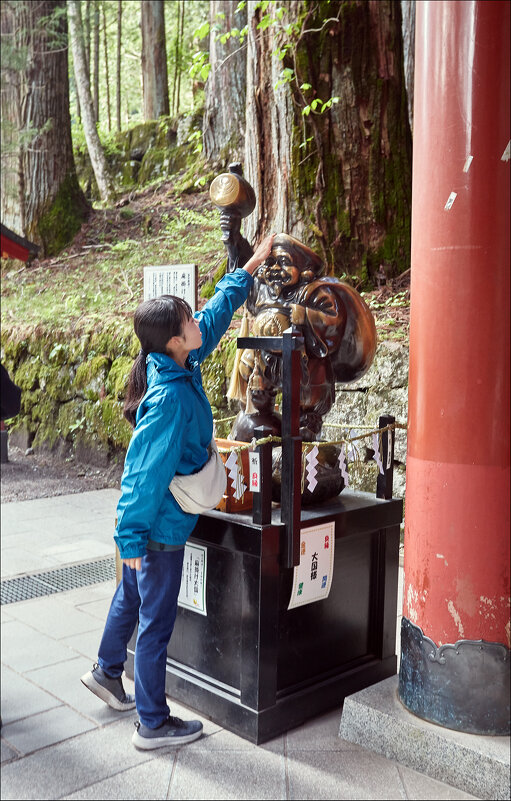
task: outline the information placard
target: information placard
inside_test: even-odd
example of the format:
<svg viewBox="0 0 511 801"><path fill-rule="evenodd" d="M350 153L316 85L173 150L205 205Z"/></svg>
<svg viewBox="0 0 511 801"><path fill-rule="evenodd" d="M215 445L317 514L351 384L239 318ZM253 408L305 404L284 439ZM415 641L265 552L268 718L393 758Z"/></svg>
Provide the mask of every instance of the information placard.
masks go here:
<svg viewBox="0 0 511 801"><path fill-rule="evenodd" d="M203 615L207 616L206 601L207 555L207 548L199 545L187 543L185 549L182 572L181 586L178 598L178 605Z"/></svg>
<svg viewBox="0 0 511 801"><path fill-rule="evenodd" d="M144 301L165 294L181 297L189 303L194 313L197 309L197 265L193 264L149 266L144 268Z"/></svg>
<svg viewBox="0 0 511 801"><path fill-rule="evenodd" d="M300 565L294 568L293 585L288 610L303 605L328 598L331 587L334 565L335 531L335 522L329 522L323 524L300 529Z"/></svg>

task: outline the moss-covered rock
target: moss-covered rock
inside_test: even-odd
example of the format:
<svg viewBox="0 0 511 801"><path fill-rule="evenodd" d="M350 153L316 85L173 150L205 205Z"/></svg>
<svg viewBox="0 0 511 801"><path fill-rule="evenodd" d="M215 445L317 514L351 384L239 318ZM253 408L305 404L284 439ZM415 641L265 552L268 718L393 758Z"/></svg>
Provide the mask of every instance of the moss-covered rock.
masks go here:
<svg viewBox="0 0 511 801"><path fill-rule="evenodd" d="M85 426L92 440L96 439L106 446L113 445L114 448L127 448L132 434L132 429L123 416L123 404L118 401L108 398L85 406Z"/></svg>
<svg viewBox="0 0 511 801"><path fill-rule="evenodd" d="M36 358L22 361L14 374L14 383L23 391L30 391L36 389L39 385L39 374L41 367L40 361L37 356Z"/></svg>
<svg viewBox="0 0 511 801"><path fill-rule="evenodd" d="M145 154L140 165L139 176L140 183L144 184L155 178L166 176L168 173L169 161L168 151L165 149L150 148Z"/></svg>
<svg viewBox="0 0 511 801"><path fill-rule="evenodd" d="M61 366L69 363L70 359L69 360L70 351L69 344L60 342L59 343L55 343L48 356L49 361L52 365Z"/></svg>
<svg viewBox="0 0 511 801"><path fill-rule="evenodd" d="M105 356L112 361L120 355L131 355L133 348L133 331L131 322L123 321L111 321L102 328L94 331L91 336L88 349L89 356L96 355L101 355ZM139 343L135 355L140 347Z"/></svg>
<svg viewBox="0 0 511 801"><path fill-rule="evenodd" d="M155 145L159 130L159 122L156 120L141 123L135 126L129 131L129 155L131 159L141 160L144 154Z"/></svg>
<svg viewBox="0 0 511 801"><path fill-rule="evenodd" d="M121 356L114 360L109 371L106 383L106 391L116 399L124 399L129 377L133 364L133 358L126 356Z"/></svg>
<svg viewBox="0 0 511 801"><path fill-rule="evenodd" d="M136 185L140 169L140 162L136 160L125 160L123 163L115 174L115 178L118 184L124 187L130 187Z"/></svg>
<svg viewBox="0 0 511 801"><path fill-rule="evenodd" d="M39 374L39 384L44 393L53 400L60 401L65 401L71 399L72 395L72 387L75 374L74 367L67 364L55 367L42 364Z"/></svg>
<svg viewBox="0 0 511 801"><path fill-rule="evenodd" d="M110 361L105 355L97 355L82 363L78 366L74 380L74 387L86 400L97 400L106 393L105 386L110 367Z"/></svg>
<svg viewBox="0 0 511 801"><path fill-rule="evenodd" d="M69 359L70 363L81 362L84 356L88 351L91 334L87 332L77 336L75 335L71 337L68 346Z"/></svg>
<svg viewBox="0 0 511 801"><path fill-rule="evenodd" d="M57 433L64 439L68 439L73 440L76 436L77 432L85 429L85 410L86 402L78 399L75 399L68 403L60 405L57 417L56 426Z"/></svg>
<svg viewBox="0 0 511 801"><path fill-rule="evenodd" d="M34 422L38 423L32 446L35 448L48 449L53 449L59 438L56 422L58 417L59 409L59 403L48 396L45 392L41 392L37 406L33 410L32 418Z"/></svg>

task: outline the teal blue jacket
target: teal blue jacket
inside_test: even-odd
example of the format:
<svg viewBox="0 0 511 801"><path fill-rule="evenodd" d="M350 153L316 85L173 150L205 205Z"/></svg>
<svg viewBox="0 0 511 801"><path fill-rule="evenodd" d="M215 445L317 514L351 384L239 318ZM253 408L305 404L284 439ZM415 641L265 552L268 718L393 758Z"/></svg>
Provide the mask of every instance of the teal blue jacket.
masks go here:
<svg viewBox="0 0 511 801"><path fill-rule="evenodd" d="M122 560L145 555L148 539L171 545L184 545L196 525L198 516L183 512L168 489L170 483L176 473L185 475L196 472L203 467L208 458L208 448L213 435L213 420L211 408L203 388L200 365L215 347L229 326L233 313L246 299L253 282L252 276L244 270L239 269L227 275L217 284L215 294L195 317L199 319L202 341L201 347L190 352L186 368L180 367L168 354L150 353L147 358L147 375L148 387L137 411L135 428L127 451L121 485L121 496L117 508L117 523L115 540Z"/></svg>

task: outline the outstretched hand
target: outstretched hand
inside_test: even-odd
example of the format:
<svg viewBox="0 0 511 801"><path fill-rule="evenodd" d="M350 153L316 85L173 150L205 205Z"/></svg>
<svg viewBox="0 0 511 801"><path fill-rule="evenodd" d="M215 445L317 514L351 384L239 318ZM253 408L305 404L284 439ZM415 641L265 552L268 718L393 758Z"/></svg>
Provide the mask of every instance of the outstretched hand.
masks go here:
<svg viewBox="0 0 511 801"><path fill-rule="evenodd" d="M245 270L252 274L259 265L264 262L271 252L274 238L276 234L274 233L264 238L257 247L253 255L244 266Z"/></svg>

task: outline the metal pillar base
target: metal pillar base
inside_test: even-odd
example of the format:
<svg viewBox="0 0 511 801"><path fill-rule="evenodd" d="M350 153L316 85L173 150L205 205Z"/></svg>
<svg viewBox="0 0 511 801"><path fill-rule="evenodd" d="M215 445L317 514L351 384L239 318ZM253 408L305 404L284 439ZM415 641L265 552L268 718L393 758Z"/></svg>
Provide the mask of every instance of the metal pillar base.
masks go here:
<svg viewBox="0 0 511 801"><path fill-rule="evenodd" d="M8 463L8 434L7 430L0 430L0 463Z"/></svg>
<svg viewBox="0 0 511 801"><path fill-rule="evenodd" d="M422 632L420 628L403 616L401 627L401 663L399 675L399 695L402 702L411 712L426 720L448 728L473 734L492 735L510 735L510 651L504 644L479 640L461 640L455 643L438 646Z"/></svg>

